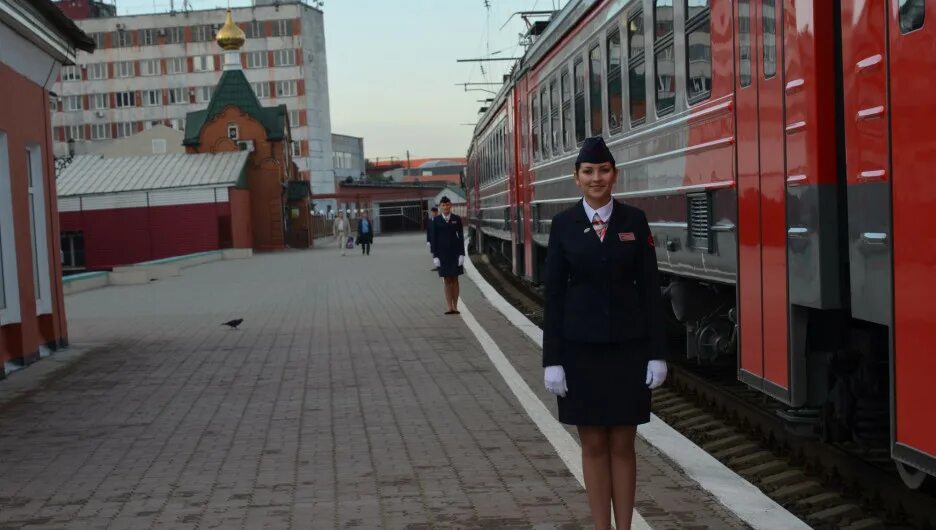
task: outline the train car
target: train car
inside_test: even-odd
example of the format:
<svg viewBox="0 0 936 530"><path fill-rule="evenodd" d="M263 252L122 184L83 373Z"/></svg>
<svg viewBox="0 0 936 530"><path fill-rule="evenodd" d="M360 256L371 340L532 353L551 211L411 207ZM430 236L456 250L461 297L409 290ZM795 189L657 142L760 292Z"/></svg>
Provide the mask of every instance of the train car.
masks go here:
<svg viewBox="0 0 936 530"><path fill-rule="evenodd" d="M482 116L470 152L477 155L480 142L506 114L513 162L505 176L510 223L509 241L515 273L536 284L540 279L551 217L581 198L571 175L576 151L586 136L604 135L621 171L614 197L642 208L648 214L673 318L683 326L686 357L696 362L731 366L739 380L786 405L780 414L791 429L835 442L850 441L870 447L888 447L907 486L919 488L926 476L936 474L936 431L927 405L934 393L926 384L936 372L936 356L928 354L926 345L936 341L936 326L926 304L935 297L932 219L936 188L926 170L936 154L923 127L936 112L936 95L924 89L926 75L936 34L926 23L926 11L936 9L934 0L735 0L571 0L522 58L499 97L503 104ZM513 113L502 110L510 100Z"/></svg>

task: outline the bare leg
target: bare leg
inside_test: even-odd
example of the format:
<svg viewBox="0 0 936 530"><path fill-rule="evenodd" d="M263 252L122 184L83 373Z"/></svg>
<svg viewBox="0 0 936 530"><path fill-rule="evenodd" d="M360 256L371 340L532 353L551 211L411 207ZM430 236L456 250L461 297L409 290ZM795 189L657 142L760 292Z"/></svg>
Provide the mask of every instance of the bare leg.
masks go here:
<svg viewBox="0 0 936 530"><path fill-rule="evenodd" d="M451 300L452 292L450 278L444 276L443 280L444 284L444 289L447 309L449 311L453 310L452 309L452 298Z"/></svg>
<svg viewBox="0 0 936 530"><path fill-rule="evenodd" d="M612 495L613 501L615 522L618 529L629 529L635 504L636 470L635 442L636 426L616 426L610 428L610 440Z"/></svg>
<svg viewBox="0 0 936 530"><path fill-rule="evenodd" d="M452 310L457 311L457 303L459 298L460 292L460 286L458 276L452 278Z"/></svg>
<svg viewBox="0 0 936 530"><path fill-rule="evenodd" d="M586 492L594 524L595 530L611 530L611 464L609 428L600 426L577 426L582 447L582 454L583 472Z"/></svg>

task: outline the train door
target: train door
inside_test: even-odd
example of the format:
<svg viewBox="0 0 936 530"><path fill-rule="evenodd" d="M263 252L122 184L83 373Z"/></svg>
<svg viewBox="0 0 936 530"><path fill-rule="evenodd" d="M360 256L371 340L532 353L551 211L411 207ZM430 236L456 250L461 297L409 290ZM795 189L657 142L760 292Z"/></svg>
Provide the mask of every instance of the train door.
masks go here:
<svg viewBox="0 0 936 530"><path fill-rule="evenodd" d="M932 353L936 338L933 313L936 287L932 274L936 267L936 196L933 174L936 151L931 130L936 120L936 99L931 86L931 74L936 68L936 56L932 52L936 38L936 4L931 0L890 0L887 4L887 22L890 128L890 177L892 197L893 307L892 385L893 393L892 452L896 460L936 475L936 425L933 421L933 375L936 371L936 355ZM876 235L868 236L873 244Z"/></svg>
<svg viewBox="0 0 936 530"><path fill-rule="evenodd" d="M736 39L736 71L739 273L740 347L739 378L746 383L785 402L790 402L788 338L787 251L784 101L781 16L782 3L778 0L737 0L735 15Z"/></svg>

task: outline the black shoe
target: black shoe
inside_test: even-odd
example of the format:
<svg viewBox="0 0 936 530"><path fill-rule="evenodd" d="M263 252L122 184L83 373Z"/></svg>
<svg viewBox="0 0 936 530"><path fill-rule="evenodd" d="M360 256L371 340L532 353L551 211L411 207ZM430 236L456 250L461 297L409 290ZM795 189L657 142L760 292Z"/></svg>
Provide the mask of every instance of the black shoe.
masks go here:
<svg viewBox="0 0 936 530"><path fill-rule="evenodd" d="M430 270L432 271L438 271L439 269L439 267L435 267Z"/></svg>

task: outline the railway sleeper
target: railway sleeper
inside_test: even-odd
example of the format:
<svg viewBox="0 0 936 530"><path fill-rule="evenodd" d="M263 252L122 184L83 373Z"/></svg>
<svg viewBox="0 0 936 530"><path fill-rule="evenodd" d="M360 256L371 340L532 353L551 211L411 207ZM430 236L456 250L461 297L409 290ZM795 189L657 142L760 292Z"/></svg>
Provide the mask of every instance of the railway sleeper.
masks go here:
<svg viewBox="0 0 936 530"><path fill-rule="evenodd" d="M862 516L862 511L860 507L854 504L840 504L820 511L807 516L807 521L816 524L836 525L834 527L841 527L841 525L846 524Z"/></svg>
<svg viewBox="0 0 936 530"><path fill-rule="evenodd" d="M713 452L711 455L720 460L726 461L736 456L748 454L758 449L759 447L756 443L750 442L745 442L737 445L734 445L728 448Z"/></svg>
<svg viewBox="0 0 936 530"><path fill-rule="evenodd" d="M753 453L733 458L728 461L729 466L736 468L744 468L749 466L762 464L776 458L773 454L765 450L761 450Z"/></svg>
<svg viewBox="0 0 936 530"><path fill-rule="evenodd" d="M756 480L761 478L788 470L789 468L788 464L780 460L771 460L753 466L744 468L739 470L740 475L749 480Z"/></svg>
<svg viewBox="0 0 936 530"><path fill-rule="evenodd" d="M787 505L801 499L814 495L824 489L819 482L811 480L798 482L781 487L773 491L769 496L782 505Z"/></svg>
<svg viewBox="0 0 936 530"><path fill-rule="evenodd" d="M747 440L748 439L744 436L737 434L722 438L703 444L702 447L705 451L711 453L731 447L740 442Z"/></svg>
<svg viewBox="0 0 936 530"><path fill-rule="evenodd" d="M842 496L838 493L834 492L822 492L817 494L797 500L794 505L801 509L814 510L820 510L833 505L843 502Z"/></svg>
<svg viewBox="0 0 936 530"><path fill-rule="evenodd" d="M773 475L768 476L763 479L761 483L764 488L768 491L807 481L807 477L801 470L795 469L789 469L789 470Z"/></svg>
<svg viewBox="0 0 936 530"><path fill-rule="evenodd" d="M844 526L842 530L873 530L885 527L885 523L880 519L875 517L870 517L850 522L847 526Z"/></svg>

